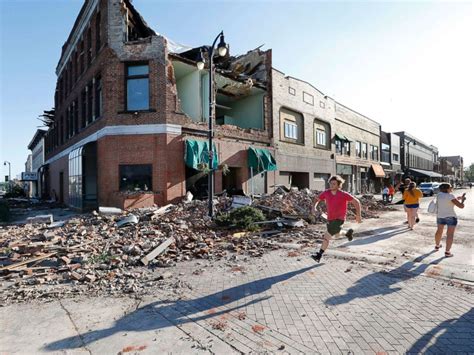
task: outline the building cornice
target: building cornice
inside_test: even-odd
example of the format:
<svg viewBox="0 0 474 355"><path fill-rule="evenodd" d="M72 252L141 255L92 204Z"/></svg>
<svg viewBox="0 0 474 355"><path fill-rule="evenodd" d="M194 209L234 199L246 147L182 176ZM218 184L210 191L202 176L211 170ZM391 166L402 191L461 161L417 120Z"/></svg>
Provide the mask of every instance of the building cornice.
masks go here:
<svg viewBox="0 0 474 355"><path fill-rule="evenodd" d="M182 130L181 125L169 124L150 124L146 125L129 125L111 126L107 126L95 132L50 158L44 164L49 164L59 159L68 155L72 151L88 143L96 141L106 136L135 135L158 134L169 134L180 135Z"/></svg>

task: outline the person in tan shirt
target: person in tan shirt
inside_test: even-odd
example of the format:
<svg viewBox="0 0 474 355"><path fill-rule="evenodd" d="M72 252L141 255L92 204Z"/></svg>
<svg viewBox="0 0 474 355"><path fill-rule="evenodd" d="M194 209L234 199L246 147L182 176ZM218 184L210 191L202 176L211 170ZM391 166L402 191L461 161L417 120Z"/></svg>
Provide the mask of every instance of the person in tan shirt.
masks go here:
<svg viewBox="0 0 474 355"><path fill-rule="evenodd" d="M410 182L407 189L403 192L404 205L407 213L408 226L412 230L416 222L417 213L419 206L419 201L423 196L422 191L417 188L415 182Z"/></svg>

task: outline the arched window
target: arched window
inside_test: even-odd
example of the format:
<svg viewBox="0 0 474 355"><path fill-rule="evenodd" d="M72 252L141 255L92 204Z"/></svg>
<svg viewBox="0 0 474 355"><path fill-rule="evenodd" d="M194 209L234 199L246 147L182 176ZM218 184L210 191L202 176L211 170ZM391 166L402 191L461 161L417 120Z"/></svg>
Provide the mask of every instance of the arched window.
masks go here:
<svg viewBox="0 0 474 355"><path fill-rule="evenodd" d="M314 121L313 127L314 135L313 133L314 141L314 147L322 149L331 149L331 143L330 136L331 138L330 126L329 124L323 121L316 119Z"/></svg>

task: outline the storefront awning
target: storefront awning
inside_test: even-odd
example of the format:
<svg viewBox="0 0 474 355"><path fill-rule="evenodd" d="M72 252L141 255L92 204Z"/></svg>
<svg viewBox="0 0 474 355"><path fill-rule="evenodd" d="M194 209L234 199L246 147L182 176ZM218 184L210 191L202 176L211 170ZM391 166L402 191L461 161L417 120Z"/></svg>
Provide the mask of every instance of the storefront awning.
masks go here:
<svg viewBox="0 0 474 355"><path fill-rule="evenodd" d="M442 177L442 174L441 174L431 171L419 169L413 169L411 168L408 170L416 175L424 177L438 178Z"/></svg>
<svg viewBox="0 0 474 355"><path fill-rule="evenodd" d="M376 177L385 177L386 174L385 173L383 167L379 164L372 164L371 167L373 170Z"/></svg>
<svg viewBox="0 0 474 355"><path fill-rule="evenodd" d="M185 158L184 156L186 166L187 166L196 170L202 170L204 165L209 166L209 151L208 146L209 146L207 141L201 141L189 139L185 141ZM213 169L217 169L219 163L218 160L217 150L215 145L213 142L213 150L214 154L213 159Z"/></svg>
<svg viewBox="0 0 474 355"><path fill-rule="evenodd" d="M339 133L336 133L335 136L335 138L342 141L350 142L352 141L345 136Z"/></svg>
<svg viewBox="0 0 474 355"><path fill-rule="evenodd" d="M260 148L248 147L248 166L254 169L255 172L269 171L273 171L277 170L277 166L275 158L271 155L270 151L266 149Z"/></svg>

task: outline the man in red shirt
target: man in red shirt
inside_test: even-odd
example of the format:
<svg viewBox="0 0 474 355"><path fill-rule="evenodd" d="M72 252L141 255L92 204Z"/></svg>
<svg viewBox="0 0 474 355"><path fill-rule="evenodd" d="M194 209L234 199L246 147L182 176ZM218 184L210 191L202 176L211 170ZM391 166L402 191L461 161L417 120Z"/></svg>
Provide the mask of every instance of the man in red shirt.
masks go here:
<svg viewBox="0 0 474 355"><path fill-rule="evenodd" d="M350 242L353 238L353 230L351 229L343 232L342 227L345 221L347 212L347 202L353 204L356 210L356 219L357 223L361 223L361 205L359 200L350 194L341 190L344 180L338 175L330 177L329 182L330 188L322 193L314 199L312 212L316 214L317 207L320 201L325 201L327 206L327 232L325 232L324 239L320 250L318 253L311 255L315 261L319 262L323 254L329 245L332 236L336 236L340 234L344 234Z"/></svg>

